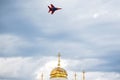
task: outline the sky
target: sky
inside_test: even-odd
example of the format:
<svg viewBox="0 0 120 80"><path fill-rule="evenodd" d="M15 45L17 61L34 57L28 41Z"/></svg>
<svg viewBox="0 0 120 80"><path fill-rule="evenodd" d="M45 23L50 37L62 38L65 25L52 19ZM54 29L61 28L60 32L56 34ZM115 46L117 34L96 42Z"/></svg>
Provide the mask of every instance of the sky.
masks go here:
<svg viewBox="0 0 120 80"><path fill-rule="evenodd" d="M49 80L51 70L57 67L57 55L60 51L61 55L61 67L67 71L68 75L68 80L74 80L74 74L77 73L77 80L81 80L82 76L83 69L86 73L86 80L120 80L120 22L120 1L118 0L0 0L0 80L40 80L42 72L44 75L44 80ZM52 3L57 7L63 8L61 10L57 11L52 15L48 13L48 7L46 7Z"/></svg>

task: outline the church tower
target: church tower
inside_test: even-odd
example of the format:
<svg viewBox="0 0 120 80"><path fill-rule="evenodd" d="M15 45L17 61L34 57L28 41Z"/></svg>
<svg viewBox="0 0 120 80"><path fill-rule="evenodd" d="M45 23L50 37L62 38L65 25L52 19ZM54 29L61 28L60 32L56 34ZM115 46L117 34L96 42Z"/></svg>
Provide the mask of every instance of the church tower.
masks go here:
<svg viewBox="0 0 120 80"><path fill-rule="evenodd" d="M85 71L83 71L82 74L82 80L85 80Z"/></svg>
<svg viewBox="0 0 120 80"><path fill-rule="evenodd" d="M76 77L77 76L75 72L74 77L76 78L73 80L77 80Z"/></svg>
<svg viewBox="0 0 120 80"><path fill-rule="evenodd" d="M67 78L68 74L67 74L66 70L60 67L61 66L60 63L60 53L58 53L58 63L57 67L52 70L50 74L50 80L67 80Z"/></svg>
<svg viewBox="0 0 120 80"><path fill-rule="evenodd" d="M41 75L41 80L43 80L43 72Z"/></svg>

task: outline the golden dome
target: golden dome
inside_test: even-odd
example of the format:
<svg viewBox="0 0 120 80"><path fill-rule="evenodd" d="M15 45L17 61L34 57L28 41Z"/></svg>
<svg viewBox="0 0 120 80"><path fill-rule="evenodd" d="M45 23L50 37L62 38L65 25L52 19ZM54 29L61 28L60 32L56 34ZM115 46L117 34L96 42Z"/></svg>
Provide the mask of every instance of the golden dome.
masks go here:
<svg viewBox="0 0 120 80"><path fill-rule="evenodd" d="M52 70L50 74L50 78L66 78L67 80L67 73L64 69L60 67L60 54L58 54L58 67L57 67Z"/></svg>
<svg viewBox="0 0 120 80"><path fill-rule="evenodd" d="M58 67L52 70L50 75L51 77L49 78L67 78L67 72L62 68Z"/></svg>

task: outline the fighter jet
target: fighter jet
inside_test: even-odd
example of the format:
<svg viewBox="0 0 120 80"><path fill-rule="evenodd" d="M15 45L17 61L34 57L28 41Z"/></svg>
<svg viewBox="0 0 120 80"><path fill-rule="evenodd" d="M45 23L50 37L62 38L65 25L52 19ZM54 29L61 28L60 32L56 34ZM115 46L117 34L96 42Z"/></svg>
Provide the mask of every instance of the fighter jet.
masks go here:
<svg viewBox="0 0 120 80"><path fill-rule="evenodd" d="M57 10L59 10L63 8L58 8L56 7L52 4L51 3L49 7L48 5L49 10L48 13L52 12L50 13L52 14Z"/></svg>

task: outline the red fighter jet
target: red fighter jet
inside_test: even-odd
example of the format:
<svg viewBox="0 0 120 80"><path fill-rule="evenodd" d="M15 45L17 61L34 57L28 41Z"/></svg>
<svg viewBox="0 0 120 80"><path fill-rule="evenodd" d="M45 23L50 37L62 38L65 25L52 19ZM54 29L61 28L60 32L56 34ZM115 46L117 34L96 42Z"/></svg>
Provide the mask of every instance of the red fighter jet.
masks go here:
<svg viewBox="0 0 120 80"><path fill-rule="evenodd" d="M52 4L51 3L49 7L48 5L49 10L48 13L52 12L50 13L52 14L57 10L59 10L63 8L58 8L56 7Z"/></svg>

